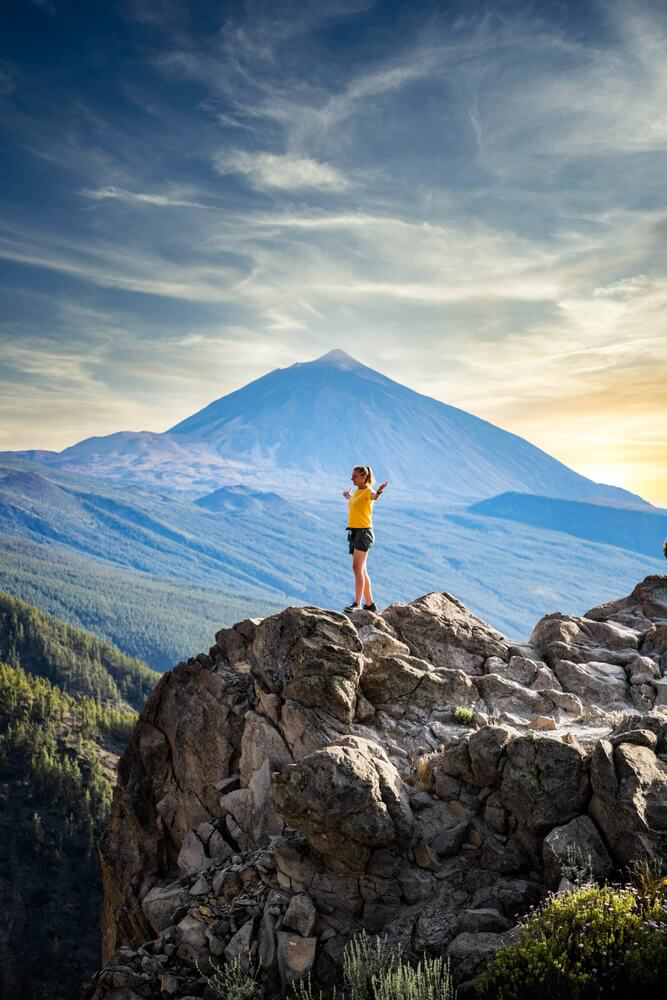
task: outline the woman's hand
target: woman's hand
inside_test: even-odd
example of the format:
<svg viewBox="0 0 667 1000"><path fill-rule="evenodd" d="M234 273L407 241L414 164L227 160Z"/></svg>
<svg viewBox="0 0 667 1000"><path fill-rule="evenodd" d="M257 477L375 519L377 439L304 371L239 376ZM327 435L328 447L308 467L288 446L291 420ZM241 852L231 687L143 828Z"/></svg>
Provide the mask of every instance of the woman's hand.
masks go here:
<svg viewBox="0 0 667 1000"><path fill-rule="evenodd" d="M387 481L383 482L385 483L380 484L376 492L379 496L387 487L389 485Z"/></svg>
<svg viewBox="0 0 667 1000"><path fill-rule="evenodd" d="M346 500L350 500L351 496L351 494L349 490L345 490L342 495Z"/></svg>

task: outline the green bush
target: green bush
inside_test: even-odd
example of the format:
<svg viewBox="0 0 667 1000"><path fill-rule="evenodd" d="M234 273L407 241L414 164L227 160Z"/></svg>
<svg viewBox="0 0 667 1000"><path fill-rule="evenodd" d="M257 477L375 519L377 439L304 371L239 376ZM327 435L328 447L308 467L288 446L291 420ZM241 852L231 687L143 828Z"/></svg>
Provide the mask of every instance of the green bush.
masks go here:
<svg viewBox="0 0 667 1000"><path fill-rule="evenodd" d="M454 992L448 964L441 958L423 958L415 968L404 962L399 962L391 966L373 979L373 1000L453 1000Z"/></svg>
<svg viewBox="0 0 667 1000"><path fill-rule="evenodd" d="M468 707L458 707L454 709L453 717L454 721L462 725L471 725L472 723L474 714L472 709Z"/></svg>
<svg viewBox="0 0 667 1000"><path fill-rule="evenodd" d="M204 976L210 989L225 1000L255 1000L263 995L261 990L256 980L257 970L253 963L248 963L248 970L243 967L240 958L236 958L219 966L211 962L212 975L208 975L203 971L198 962L195 962L197 970Z"/></svg>
<svg viewBox="0 0 667 1000"><path fill-rule="evenodd" d="M541 1000L590 1000L615 996L624 997L641 990L643 1000L663 997L667 966L667 917L662 900L645 907L633 888L584 886L566 895L553 895L525 921L520 939L517 943L497 952L479 983L478 992L490 1000L531 1000L538 995Z"/></svg>
<svg viewBox="0 0 667 1000"><path fill-rule="evenodd" d="M373 986L376 979L396 963L397 956L389 951L386 937L370 937L365 930L361 932L346 945L343 957L343 977L347 997L351 1000L374 1000L374 991Z"/></svg>

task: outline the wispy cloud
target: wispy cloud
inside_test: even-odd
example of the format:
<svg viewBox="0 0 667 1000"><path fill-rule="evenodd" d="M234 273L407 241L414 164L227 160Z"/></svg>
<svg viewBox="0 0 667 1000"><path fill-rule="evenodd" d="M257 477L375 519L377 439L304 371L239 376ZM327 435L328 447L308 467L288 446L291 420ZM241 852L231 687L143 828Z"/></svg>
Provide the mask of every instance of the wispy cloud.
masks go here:
<svg viewBox="0 0 667 1000"><path fill-rule="evenodd" d="M144 204L165 207L207 208L207 205L190 200L185 200L177 195L169 194L131 192L115 186L109 186L93 189L85 189L80 192L82 196L92 200L98 201L110 199L125 202L131 204Z"/></svg>
<svg viewBox="0 0 667 1000"><path fill-rule="evenodd" d="M275 188L281 190L289 190L306 188L338 192L346 190L350 185L349 180L337 169L326 163L321 163L309 158L289 154L253 153L238 150L230 153L217 153L213 160L216 171L222 175L234 173L246 176L251 184L259 188Z"/></svg>

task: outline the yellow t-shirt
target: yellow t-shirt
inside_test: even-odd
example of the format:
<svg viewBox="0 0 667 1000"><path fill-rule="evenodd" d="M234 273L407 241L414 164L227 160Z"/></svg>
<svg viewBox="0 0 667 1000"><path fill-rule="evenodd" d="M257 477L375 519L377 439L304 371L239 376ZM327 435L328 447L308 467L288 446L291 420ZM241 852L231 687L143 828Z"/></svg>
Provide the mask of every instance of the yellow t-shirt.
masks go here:
<svg viewBox="0 0 667 1000"><path fill-rule="evenodd" d="M358 490L350 498L349 503L348 528L372 528L372 497L373 491L369 486Z"/></svg>

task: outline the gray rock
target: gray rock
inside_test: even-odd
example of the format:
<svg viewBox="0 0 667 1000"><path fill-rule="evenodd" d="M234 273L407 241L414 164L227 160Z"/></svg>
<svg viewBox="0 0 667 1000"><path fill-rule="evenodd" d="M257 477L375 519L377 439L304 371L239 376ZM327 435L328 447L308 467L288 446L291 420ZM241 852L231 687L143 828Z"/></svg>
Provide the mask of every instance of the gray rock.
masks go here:
<svg viewBox="0 0 667 1000"><path fill-rule="evenodd" d="M454 926L454 933L458 935L465 932L475 934L481 932L488 932L501 933L512 928L512 922L495 908L474 908L465 910L457 919Z"/></svg>
<svg viewBox="0 0 667 1000"><path fill-rule="evenodd" d="M277 949L278 968L284 990L291 983L304 978L311 970L315 962L317 942L315 937L305 938L298 935L280 932L276 935L278 940Z"/></svg>
<svg viewBox="0 0 667 1000"><path fill-rule="evenodd" d="M485 660L491 655L508 659L508 645L503 636L471 612L452 595L431 593L407 605L393 605L383 613L383 618L394 627L400 639L408 645L413 655L428 661L436 667L459 670L469 674L481 674Z"/></svg>
<svg viewBox="0 0 667 1000"><path fill-rule="evenodd" d="M190 902L189 893L177 882L166 886L155 886L145 895L141 903L144 914L152 930L157 934L173 923L173 917L177 910Z"/></svg>
<svg viewBox="0 0 667 1000"><path fill-rule="evenodd" d="M176 926L177 934L177 956L194 965L196 961L200 960L207 946L206 932L206 926L191 914L187 914Z"/></svg>
<svg viewBox="0 0 667 1000"><path fill-rule="evenodd" d="M306 938L311 936L317 919L317 911L310 897L305 893L301 893L292 897L283 919L283 926L289 930L297 931L301 936Z"/></svg>
<svg viewBox="0 0 667 1000"><path fill-rule="evenodd" d="M357 630L363 646L364 655L370 659L388 655L401 656L410 656L410 650L406 643L402 642L389 633L370 625L364 625Z"/></svg>
<svg viewBox="0 0 667 1000"><path fill-rule="evenodd" d="M307 757L273 776L272 788L273 800L278 811L289 824L304 833L312 847L323 854L345 858L350 865L363 867L368 857L368 848L387 845L409 838L412 830L413 820L406 791L395 769L378 747L363 739L348 737L346 746L330 746Z"/></svg>
<svg viewBox="0 0 667 1000"><path fill-rule="evenodd" d="M240 960L242 966L246 971L249 967L250 954L253 937L254 925L254 919L250 919L244 923L232 937L224 950L224 956L227 961Z"/></svg>
<svg viewBox="0 0 667 1000"><path fill-rule="evenodd" d="M622 667L611 663L598 662L575 663L562 658L554 664L554 671L564 690L576 694L586 703L592 703L603 709L617 709L627 704L628 692L625 672Z"/></svg>
<svg viewBox="0 0 667 1000"><path fill-rule="evenodd" d="M186 874L194 874L198 872L207 865L208 861L204 846L194 830L190 830L184 837L181 848L178 855L177 862L179 869Z"/></svg>
<svg viewBox="0 0 667 1000"><path fill-rule="evenodd" d="M528 736L516 738L506 748L506 761L500 787L502 805L515 816L519 824L536 833L545 832L559 822L568 821L584 811L589 793L589 785L585 765L585 752L577 745L569 745L548 736Z"/></svg>
<svg viewBox="0 0 667 1000"><path fill-rule="evenodd" d="M517 936L516 932L508 931L504 933L480 932L476 933L464 932L458 935L447 948L447 955L450 961L453 974L457 980L464 981L472 979L481 973L489 960L499 949L508 946Z"/></svg>
<svg viewBox="0 0 667 1000"><path fill-rule="evenodd" d="M508 713L529 718L550 711L551 703L539 693L511 680L504 678L497 674L489 674L482 677L475 678L475 684L490 713Z"/></svg>
<svg viewBox="0 0 667 1000"><path fill-rule="evenodd" d="M610 742L600 740L591 757L591 779L593 794L588 811L604 837L613 859L617 864L627 866L632 860L643 859L661 861L667 852L667 764L648 747L624 743L613 748Z"/></svg>
<svg viewBox="0 0 667 1000"><path fill-rule="evenodd" d="M627 743L647 747L656 753L658 742L658 738L655 733L647 729L636 729L610 735L609 740L613 746L617 746L623 743Z"/></svg>

